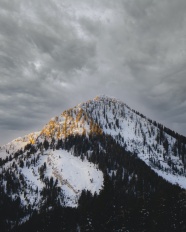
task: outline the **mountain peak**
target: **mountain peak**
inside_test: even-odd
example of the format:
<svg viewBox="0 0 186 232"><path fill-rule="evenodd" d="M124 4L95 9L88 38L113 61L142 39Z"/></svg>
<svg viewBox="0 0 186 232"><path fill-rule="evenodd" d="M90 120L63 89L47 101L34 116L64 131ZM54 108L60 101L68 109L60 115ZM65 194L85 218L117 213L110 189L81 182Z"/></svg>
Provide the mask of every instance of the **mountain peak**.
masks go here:
<svg viewBox="0 0 186 232"><path fill-rule="evenodd" d="M97 95L93 100L98 101L107 101L118 102L122 102L120 100L112 96L109 96L105 94L99 94L101 95Z"/></svg>
<svg viewBox="0 0 186 232"><path fill-rule="evenodd" d="M89 104L90 107L90 104L92 108L97 108L98 106L98 109L100 104L100 106L103 105L101 106L106 105L112 106L111 105L111 103L120 105L122 108L124 105L129 108L125 103L118 99L114 97L103 94L99 94L101 95L98 95L92 99L87 100L89 101L83 102L74 107L75 108L79 108L77 107L85 109Z"/></svg>

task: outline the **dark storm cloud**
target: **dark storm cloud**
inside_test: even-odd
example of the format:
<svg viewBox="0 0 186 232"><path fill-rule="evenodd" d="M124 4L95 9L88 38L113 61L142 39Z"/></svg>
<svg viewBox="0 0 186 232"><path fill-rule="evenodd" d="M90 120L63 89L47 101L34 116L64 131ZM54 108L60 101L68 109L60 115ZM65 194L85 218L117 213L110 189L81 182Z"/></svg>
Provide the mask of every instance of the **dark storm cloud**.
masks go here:
<svg viewBox="0 0 186 232"><path fill-rule="evenodd" d="M7 142L15 136L23 135L25 133L40 129L53 116L60 113L66 108L71 107L82 101L89 99L101 93L117 97L148 116L186 135L185 117L186 111L186 91L185 70L186 58L186 4L185 0L155 0L120 0L116 1L110 0L81 1L69 0L30 1L14 0L10 1L0 0L0 135L0 144Z"/></svg>

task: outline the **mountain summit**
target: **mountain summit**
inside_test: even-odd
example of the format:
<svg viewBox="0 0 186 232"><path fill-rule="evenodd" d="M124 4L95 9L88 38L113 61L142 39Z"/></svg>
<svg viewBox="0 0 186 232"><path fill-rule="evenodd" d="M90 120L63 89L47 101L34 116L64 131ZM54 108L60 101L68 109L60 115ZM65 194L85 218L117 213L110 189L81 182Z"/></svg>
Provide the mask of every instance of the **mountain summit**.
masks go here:
<svg viewBox="0 0 186 232"><path fill-rule="evenodd" d="M1 199L5 199L9 205L13 204L15 208L19 213L19 217L14 215L10 217L10 212L6 209L7 213L3 217L7 228L18 226L31 219L36 211L40 216L43 212L50 212L56 207L60 207L65 208L69 207L78 209L91 195L94 199L101 198L103 194L108 197L105 192L109 182L114 191L123 192L123 196L130 194L134 197L139 198L147 196L149 203L151 198L149 194L153 194L160 189L161 184L157 185L156 178L163 185L174 189L171 184L175 185L176 191L182 191L181 188L186 189L186 138L156 122L151 120L132 109L124 103L116 99L102 95L64 111L61 115L51 118L41 131L30 134L22 138L16 139L0 148L0 187ZM1 202L1 209L6 206ZM116 192L113 192L113 198ZM145 175L149 175L150 179Z"/></svg>

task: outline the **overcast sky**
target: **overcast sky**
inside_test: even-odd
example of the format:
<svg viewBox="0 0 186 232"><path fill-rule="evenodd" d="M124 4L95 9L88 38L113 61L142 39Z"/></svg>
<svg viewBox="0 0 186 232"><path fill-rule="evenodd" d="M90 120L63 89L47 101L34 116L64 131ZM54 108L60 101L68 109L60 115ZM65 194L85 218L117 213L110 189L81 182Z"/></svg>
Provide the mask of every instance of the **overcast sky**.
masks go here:
<svg viewBox="0 0 186 232"><path fill-rule="evenodd" d="M104 94L118 98L140 112L182 134L186 136L186 7L186 0L73 0L10 0L0 0L0 145L6 143L19 136L42 129L52 116L58 115L66 109L72 107L81 102L93 98L97 95Z"/></svg>

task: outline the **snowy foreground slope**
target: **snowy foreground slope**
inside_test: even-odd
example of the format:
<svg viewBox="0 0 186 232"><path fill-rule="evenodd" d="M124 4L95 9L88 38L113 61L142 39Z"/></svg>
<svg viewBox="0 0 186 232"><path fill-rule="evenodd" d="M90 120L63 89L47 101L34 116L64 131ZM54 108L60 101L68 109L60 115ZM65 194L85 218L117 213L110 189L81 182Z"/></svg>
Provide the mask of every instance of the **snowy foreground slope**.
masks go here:
<svg viewBox="0 0 186 232"><path fill-rule="evenodd" d="M58 193L60 197L58 199L61 203L61 205L73 207L77 207L78 203L79 196L81 195L82 190L89 190L92 194L97 193L98 195L103 186L103 174L95 165L91 163L86 160L82 161L80 157L76 157L64 150L56 150L54 151L49 149L41 155L39 152L35 153L33 157L27 157L26 161L20 156L17 163L22 165L16 165L14 160L7 162L4 166L4 168L14 175L14 179L19 183L17 187L20 190L11 195L15 200L19 196L23 206L24 204L26 207L29 203L32 209L39 209L45 200L44 196L44 192L47 185L51 185L51 188L55 187L59 191ZM7 187L8 182L4 181L4 185ZM21 182L17 179L22 180Z"/></svg>
<svg viewBox="0 0 186 232"><path fill-rule="evenodd" d="M50 168L47 168L46 176L50 177L52 176L58 180L58 186L62 189L64 197L64 205L72 207L77 207L78 199L83 189L84 190L89 190L92 194L97 193L98 195L103 186L103 174L95 165L91 163L86 160L82 161L79 157L75 157L68 152L63 150L59 150L57 151L51 151L47 157L47 164Z"/></svg>
<svg viewBox="0 0 186 232"><path fill-rule="evenodd" d="M127 105L116 99L103 96L99 96L94 99L78 105L63 112L60 116L52 118L43 128L40 132L33 133L22 138L17 139L0 148L0 171L2 175L1 184L8 195L10 194L13 199L19 199L24 207L29 205L34 209L40 209L46 200L45 195L51 192L48 205L55 199L59 204L73 207L77 207L82 190L89 190L92 194L97 193L98 195L103 186L103 174L94 163L88 162L86 158L75 157L75 153L72 148L68 153L65 149L59 149L60 142L67 140L69 136L73 135L84 136L88 137L92 134L104 134L112 136L113 139L133 155L141 159L159 175L171 183L186 189L186 174L185 170L186 156L185 138L156 123L137 112L131 109ZM12 183L16 185L15 189L11 189Z"/></svg>

